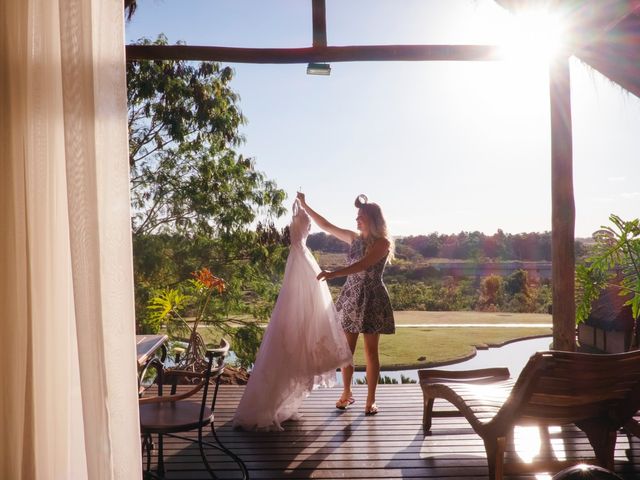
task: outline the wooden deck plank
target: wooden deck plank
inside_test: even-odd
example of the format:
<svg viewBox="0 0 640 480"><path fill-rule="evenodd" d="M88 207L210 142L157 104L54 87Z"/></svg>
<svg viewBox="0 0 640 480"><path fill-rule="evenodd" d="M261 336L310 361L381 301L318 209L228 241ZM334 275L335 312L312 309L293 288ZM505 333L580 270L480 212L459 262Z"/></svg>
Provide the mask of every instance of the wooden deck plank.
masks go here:
<svg viewBox="0 0 640 480"><path fill-rule="evenodd" d="M285 432L244 432L231 429L231 419L244 390L243 386L221 386L216 409L216 432L221 441L244 460L253 479L393 479L408 478L470 480L484 479L487 475L487 465L483 443L462 417L435 417L431 436L422 435L422 393L418 385L380 385L378 392L379 415L365 418L363 411L367 387L354 386L355 405L345 411L336 410L333 405L340 393L339 389L324 389L313 391L303 404L301 421L285 423ZM203 466L198 449L184 441L166 438L164 444L169 479L197 480L210 478ZM630 445L626 436L620 432L615 452L616 472L626 479L640 478L640 439L633 439ZM564 427L560 432L551 434L552 443L561 444L567 458L574 460L593 458L593 451L584 434L574 427ZM208 456L221 479L241 478L235 464L219 454ZM512 439L507 447L507 462L520 461ZM532 480L536 478L533 474L506 475L507 480ZM446 401L436 401L435 411L452 410Z"/></svg>

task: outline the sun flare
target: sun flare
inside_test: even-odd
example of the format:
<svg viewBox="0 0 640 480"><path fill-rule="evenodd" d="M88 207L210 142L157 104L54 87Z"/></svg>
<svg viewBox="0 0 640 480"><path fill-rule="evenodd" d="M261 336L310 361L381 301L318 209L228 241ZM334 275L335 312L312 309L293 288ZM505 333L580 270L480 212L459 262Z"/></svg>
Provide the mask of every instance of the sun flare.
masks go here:
<svg viewBox="0 0 640 480"><path fill-rule="evenodd" d="M511 16L511 21L505 26L500 43L502 54L507 60L528 63L547 63L562 49L564 37L562 23L558 17L545 11L520 12Z"/></svg>

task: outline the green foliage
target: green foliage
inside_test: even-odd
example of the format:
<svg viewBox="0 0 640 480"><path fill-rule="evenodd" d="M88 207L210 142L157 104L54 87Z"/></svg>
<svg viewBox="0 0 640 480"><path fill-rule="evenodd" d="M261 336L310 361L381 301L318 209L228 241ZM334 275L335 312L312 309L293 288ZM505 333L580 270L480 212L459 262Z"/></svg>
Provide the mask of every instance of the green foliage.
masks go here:
<svg viewBox="0 0 640 480"><path fill-rule="evenodd" d="M498 311L504 301L503 296L504 298L503 279L498 275L490 275L481 279L480 298L479 296L478 307L480 311Z"/></svg>
<svg viewBox="0 0 640 480"><path fill-rule="evenodd" d="M318 232L309 235L306 244L309 249L318 251L334 253L344 253L348 252L349 246L346 242L342 241L331 235L326 234L323 232Z"/></svg>
<svg viewBox="0 0 640 480"><path fill-rule="evenodd" d="M378 384L398 384L398 381L395 379L393 379L388 376L384 376L379 375L378 380Z"/></svg>
<svg viewBox="0 0 640 480"><path fill-rule="evenodd" d="M254 168L253 161L236 153L234 149L244 141L237 129L246 121L238 106L238 95L229 87L234 71L215 62L196 63L170 60L155 61L138 60L127 63L128 113L133 230L136 235L164 232L180 233L185 235L228 233L251 223L256 219L256 208L278 216L283 213L284 192ZM169 42L162 34L154 42L143 38L136 43L165 45Z"/></svg>
<svg viewBox="0 0 640 480"><path fill-rule="evenodd" d="M475 292L470 281L466 280L455 280L451 277L446 277L443 281L434 282L428 285L424 282L398 281L388 284L388 288L393 307L397 310L419 310L442 311L471 310L476 302Z"/></svg>
<svg viewBox="0 0 640 480"><path fill-rule="evenodd" d="M210 318L205 318L202 324L213 327L233 341L233 349L242 365L253 363L260 342L261 328L245 331L244 327L268 321L276 299L288 250L276 236L271 240L264 240L257 231L241 231L234 235L216 239L197 237L193 240L177 235L149 235L139 236L134 240L135 250L134 258L137 282L137 316L140 330L147 333L157 332L164 327L170 336L184 339L189 337L182 320L190 319L197 315L197 298L202 295L193 279L189 279L196 265L206 264L222 277L227 279L224 294L216 296L209 306ZM173 321L166 323L165 318L170 311Z"/></svg>
<svg viewBox="0 0 640 480"><path fill-rule="evenodd" d="M397 380L385 375L386 376L379 375L377 384L399 384L398 380ZM400 384L413 384L418 383L414 380L401 374ZM356 379L354 384L361 385L365 385L368 383L365 377L362 379Z"/></svg>
<svg viewBox="0 0 640 480"><path fill-rule="evenodd" d="M156 296L159 290L174 287L202 265L208 265L210 269L228 280L223 302L225 316L248 315L261 320L268 319L277 293L288 250L284 245L279 232L271 227L271 239L265 239L264 228L253 231L239 231L221 238L209 238L203 235L191 238L176 234L140 235L134 237L134 269L136 280L136 312L139 331L146 333L156 332L160 326L156 319L150 317L151 311L146 308L152 295Z"/></svg>
<svg viewBox="0 0 640 480"><path fill-rule="evenodd" d="M631 305L633 317L637 319L640 315L640 219L625 221L613 214L609 218L612 226L603 226L594 235L595 245L590 256L581 264L576 267L577 300L576 319L578 323L582 322L587 319L590 313L592 302L596 300L604 289L611 287L619 289L620 296L630 296L624 305Z"/></svg>
<svg viewBox="0 0 640 480"><path fill-rule="evenodd" d="M461 278L455 279L451 277L435 278L427 282L421 281L412 281L412 272L408 269L404 276L396 273L387 285L394 310L443 311L469 311L473 310L489 312L548 313L551 303L551 285L529 281L527 275L517 274L504 278L498 275L491 275L473 280ZM516 293L508 293L504 287L509 279L513 281L511 290ZM525 287L513 279L528 279ZM331 292L337 297L339 290L335 289Z"/></svg>
<svg viewBox="0 0 640 480"><path fill-rule="evenodd" d="M433 233L429 235L410 236L396 240L396 246L400 251L404 251L403 247L405 246L425 257L438 257L443 243L446 241L447 236L441 235L437 233Z"/></svg>
<svg viewBox="0 0 640 480"><path fill-rule="evenodd" d="M443 278L442 282L436 285L431 289L430 294L425 300L424 310L441 311L473 310L477 300L476 290L472 281L467 279L458 279L448 276Z"/></svg>
<svg viewBox="0 0 640 480"><path fill-rule="evenodd" d="M529 284L528 273L526 270L518 269L509 275L506 280L505 285L505 290L509 295L521 294L525 296L529 296Z"/></svg>
<svg viewBox="0 0 640 480"><path fill-rule="evenodd" d="M234 337L235 341L234 346L234 352L236 353L238 360L238 365L244 368L248 368L256 361L257 349L256 347L260 345L264 331L262 327L255 323L252 324L247 324L236 329L234 333Z"/></svg>
<svg viewBox="0 0 640 480"><path fill-rule="evenodd" d="M422 282L408 283L410 282L400 283L395 282L388 284L388 288L393 307L397 310L420 310L424 309L425 301L431 294L431 288Z"/></svg>
<svg viewBox="0 0 640 480"><path fill-rule="evenodd" d="M550 284L533 285L530 290L531 292L531 300L532 308L531 312L546 313L551 313L552 299L552 290Z"/></svg>
<svg viewBox="0 0 640 480"><path fill-rule="evenodd" d="M252 361L259 344L261 329L253 324L268 320L281 278L288 249L285 245L286 232L276 230L270 220L283 214L285 193L255 168L253 160L238 154L235 149L244 141L238 129L246 121L239 108L239 97L231 88L233 70L214 62L155 61L138 60L127 63L128 115L137 329L141 332L155 332L165 327L171 336L184 337L194 318L232 340L232 347L242 362ZM202 314L202 294L195 283L184 279L204 265L227 280L224 294L215 294ZM161 34L155 41L141 39L136 43L166 45L168 39Z"/></svg>
<svg viewBox="0 0 640 480"><path fill-rule="evenodd" d="M526 313L532 313L534 310L534 304L531 299L530 295L519 292L512 295L512 296L507 304L506 309L511 312Z"/></svg>
<svg viewBox="0 0 640 480"><path fill-rule="evenodd" d="M182 330L181 338L188 338L188 334L184 333L184 327L189 327L180 314L189 303L193 301L193 297L185 294L178 289L163 288L157 291L153 297L149 300L148 308L147 323L153 332L158 332L163 325L167 323L167 327L174 335L178 327ZM179 325L169 325L165 320L169 318L175 319Z"/></svg>
<svg viewBox="0 0 640 480"><path fill-rule="evenodd" d="M228 315L230 302L235 302L233 290L227 287L234 282L225 282L218 277L213 276L206 267L191 274L196 278L186 279L172 288L165 288L158 290L148 303L149 323L164 327L171 340L188 342L192 335L201 326L214 330L231 341L240 366L247 367L254 363L257 349L261 341L263 329L255 317L232 317Z"/></svg>
<svg viewBox="0 0 640 480"><path fill-rule="evenodd" d="M212 325L220 328L223 321L221 317L221 303L219 299L225 290L225 284L223 280L212 275L208 268L203 268L191 274L196 278L187 279L172 288L163 288L156 291L154 296L150 299L147 308L149 312L147 317L150 323L156 325L164 325L172 340L189 340L191 333L197 331L200 323ZM188 316L192 319L190 325L187 320Z"/></svg>
<svg viewBox="0 0 640 480"><path fill-rule="evenodd" d="M418 261L422 257L415 249L408 245L401 243L395 245L394 258L394 264L404 261Z"/></svg>
<svg viewBox="0 0 640 480"><path fill-rule="evenodd" d="M401 375L401 384L413 384L417 383L417 381L408 377L407 377L402 374Z"/></svg>

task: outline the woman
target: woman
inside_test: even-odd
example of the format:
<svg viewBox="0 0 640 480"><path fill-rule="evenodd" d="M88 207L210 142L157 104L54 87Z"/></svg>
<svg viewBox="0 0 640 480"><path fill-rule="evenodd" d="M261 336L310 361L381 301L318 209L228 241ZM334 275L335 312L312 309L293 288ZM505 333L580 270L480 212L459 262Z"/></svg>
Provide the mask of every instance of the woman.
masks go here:
<svg viewBox="0 0 640 480"><path fill-rule="evenodd" d="M395 333L394 317L388 293L382 279L384 268L393 251L393 241L389 234L381 209L376 203L368 203L366 195L358 196L354 205L359 209L356 221L359 233L349 230L336 227L307 205L304 194L298 192L297 196L305 210L321 229L350 245L348 257L349 266L332 272L322 270L318 276L318 280L326 280L343 276L347 277L336 304L336 308L348 341L350 349L354 353L359 334L363 332L366 363L366 373L368 392L365 408L365 415L374 415L379 412L375 400L375 393L380 370L378 347L380 334L390 334ZM342 367L343 383L343 392L336 404L337 409L345 409L354 402L351 387L353 372L353 365Z"/></svg>

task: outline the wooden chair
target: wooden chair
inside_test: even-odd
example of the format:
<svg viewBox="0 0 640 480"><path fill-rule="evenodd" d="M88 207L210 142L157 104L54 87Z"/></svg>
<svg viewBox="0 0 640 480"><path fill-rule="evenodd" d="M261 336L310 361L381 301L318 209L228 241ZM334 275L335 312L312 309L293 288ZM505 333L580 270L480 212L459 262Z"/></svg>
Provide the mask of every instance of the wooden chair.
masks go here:
<svg viewBox="0 0 640 480"><path fill-rule="evenodd" d="M453 404L483 440L487 456L490 479L502 479L504 472L504 456L507 437L516 425L557 426L574 424L586 434L601 467L613 470L617 430L629 423L640 406L640 351L603 355L555 351L534 353L516 380L509 378L508 368L501 368L465 371L419 370L419 376L424 398L423 428L426 436L431 430L434 398L443 398Z"/></svg>
<svg viewBox="0 0 640 480"><path fill-rule="evenodd" d="M206 350L206 368L202 372L173 369L169 370L159 369L157 380L158 386L158 395L151 397L143 397L139 401L141 433L143 437L143 449L147 457L145 477L163 478L165 473L163 453L163 438L168 436L194 442L193 437L178 435L179 433L197 430L197 441L204 465L213 479L217 478L206 457L205 445L221 451L231 458L239 467L245 480L249 477L246 467L241 459L223 445L217 437L214 426L214 411L221 375L224 370L225 360L229 349L229 345L224 339L219 348ZM158 458L157 463L157 472L151 472L151 450L154 445L151 437L157 435ZM184 377L191 380L188 391L176 394L177 379ZM203 440L203 428L210 426L215 443ZM172 383L170 395L163 395L164 383ZM209 396L209 385L214 382L213 394ZM196 397L199 392L201 397Z"/></svg>

